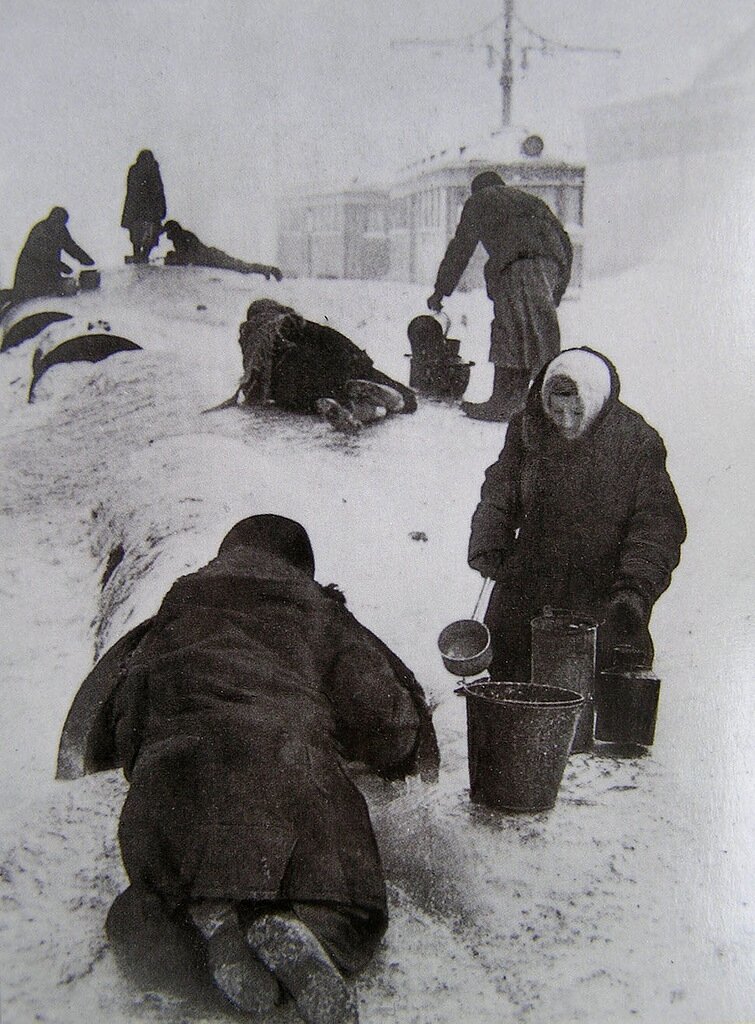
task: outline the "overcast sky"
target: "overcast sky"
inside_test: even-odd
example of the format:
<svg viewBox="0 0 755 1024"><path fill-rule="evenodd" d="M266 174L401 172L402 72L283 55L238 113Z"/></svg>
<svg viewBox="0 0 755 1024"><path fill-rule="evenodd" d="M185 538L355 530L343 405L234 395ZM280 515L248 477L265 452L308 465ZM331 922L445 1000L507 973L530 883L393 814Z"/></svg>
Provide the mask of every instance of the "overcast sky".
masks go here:
<svg viewBox="0 0 755 1024"><path fill-rule="evenodd" d="M502 0L81 0L0 0L3 30L0 70L3 217L0 226L0 274L6 284L28 228L56 203L69 207L73 235L102 262L128 251L127 235L119 226L126 170L140 148L152 148L161 164L170 213L206 239L248 257L273 255L274 205L278 195L390 177L391 170L432 151L480 137L499 125L499 66L488 67L485 49L445 46L391 47L392 39L462 40L500 15ZM524 25L555 41L576 45L622 49L620 58L555 50L548 56L530 53L526 71L517 56L514 120L542 132L554 121L569 124L581 108L636 96L684 89L706 62L749 26L753 12L749 0L517 0L517 43L534 44ZM476 40L500 45L500 21Z"/></svg>

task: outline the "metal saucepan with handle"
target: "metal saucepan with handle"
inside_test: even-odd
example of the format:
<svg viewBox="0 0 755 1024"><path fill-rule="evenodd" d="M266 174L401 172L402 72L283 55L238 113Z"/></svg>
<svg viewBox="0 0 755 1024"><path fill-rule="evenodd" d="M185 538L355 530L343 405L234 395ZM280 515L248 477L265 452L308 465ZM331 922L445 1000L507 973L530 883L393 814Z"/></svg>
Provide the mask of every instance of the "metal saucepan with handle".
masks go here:
<svg viewBox="0 0 755 1024"><path fill-rule="evenodd" d="M494 583L493 579L485 578L471 618L454 621L443 629L438 638L438 645L445 668L452 674L464 677L476 675L486 670L492 661L492 650L490 632L482 620Z"/></svg>

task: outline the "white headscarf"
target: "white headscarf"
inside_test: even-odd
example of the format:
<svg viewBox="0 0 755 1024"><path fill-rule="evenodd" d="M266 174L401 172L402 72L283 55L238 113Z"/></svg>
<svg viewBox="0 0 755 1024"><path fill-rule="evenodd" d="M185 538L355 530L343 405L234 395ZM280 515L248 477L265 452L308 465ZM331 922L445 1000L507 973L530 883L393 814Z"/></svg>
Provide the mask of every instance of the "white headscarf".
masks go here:
<svg viewBox="0 0 755 1024"><path fill-rule="evenodd" d="M559 354L549 365L544 376L541 392L543 407L547 414L550 394L549 382L556 377L566 377L573 381L584 407L584 420L581 432L588 428L598 415L611 394L611 376L609 368L605 361L595 353L581 349L572 349Z"/></svg>

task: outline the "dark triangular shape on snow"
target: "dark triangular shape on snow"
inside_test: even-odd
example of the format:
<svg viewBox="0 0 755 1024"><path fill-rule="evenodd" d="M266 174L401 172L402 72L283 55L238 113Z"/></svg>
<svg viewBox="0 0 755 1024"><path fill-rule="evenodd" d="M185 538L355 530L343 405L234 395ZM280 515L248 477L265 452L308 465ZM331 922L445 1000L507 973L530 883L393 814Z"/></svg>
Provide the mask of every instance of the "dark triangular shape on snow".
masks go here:
<svg viewBox="0 0 755 1024"><path fill-rule="evenodd" d="M28 397L29 402L33 401L33 394L37 383L44 373L54 365L79 361L94 362L101 361L118 352L141 350L141 346L125 338L110 334L99 333L78 336L67 340L43 355L40 348L36 350L33 357L32 376Z"/></svg>
<svg viewBox="0 0 755 1024"><path fill-rule="evenodd" d="M34 337L51 324L72 319L70 314L54 311L41 311L23 318L10 326L4 333L0 351L6 351L13 348Z"/></svg>

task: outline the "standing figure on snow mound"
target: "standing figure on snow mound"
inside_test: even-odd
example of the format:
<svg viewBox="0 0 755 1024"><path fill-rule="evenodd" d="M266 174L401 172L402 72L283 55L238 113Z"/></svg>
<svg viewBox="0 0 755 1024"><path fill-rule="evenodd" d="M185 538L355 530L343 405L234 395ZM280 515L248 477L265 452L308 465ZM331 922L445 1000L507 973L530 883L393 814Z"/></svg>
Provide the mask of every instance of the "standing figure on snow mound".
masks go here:
<svg viewBox="0 0 755 1024"><path fill-rule="evenodd" d="M133 248L133 263L146 263L153 248L158 244L160 229L166 214L166 201L158 162L150 150L142 150L128 171L126 196L120 225L128 230Z"/></svg>
<svg viewBox="0 0 755 1024"><path fill-rule="evenodd" d="M496 172L489 171L476 175L471 184L471 195L464 205L458 227L439 268L434 291L426 303L431 310L440 311L443 299L454 291L478 243L482 243L489 257L485 267L487 293L494 305L494 317L491 327L490 359L495 369L492 398L483 403L463 403L463 410L472 418L505 422L523 404L529 383L544 364L559 352L560 332L556 310L568 285L571 273L572 247L567 233L545 202L534 196L506 185Z"/></svg>
<svg viewBox="0 0 755 1024"><path fill-rule="evenodd" d="M230 256L218 248L208 246L201 242L197 235L185 229L175 219L165 222L161 233L165 233L175 248L166 254L165 263L172 266L199 266L234 271L244 274L262 274L268 281L271 276L280 281L283 275L278 267L246 262Z"/></svg>
<svg viewBox="0 0 755 1024"><path fill-rule="evenodd" d="M242 351L244 372L237 394L241 401L251 404L271 402L287 410L303 413L319 413L337 429L348 432L358 431L362 425L395 412L413 413L417 406L413 391L377 370L368 354L345 336L331 328L306 320L293 309L268 299L251 302L245 321L240 325L239 342Z"/></svg>
<svg viewBox="0 0 755 1024"><path fill-rule="evenodd" d="M12 295L13 302L18 302L34 297L60 295L65 294L64 282L68 281L72 269L61 260L61 252L65 253L85 266L93 266L94 261L72 238L67 227L69 214L63 207L54 207L46 218L32 228L18 258Z"/></svg>
<svg viewBox="0 0 755 1024"><path fill-rule="evenodd" d="M530 679L531 620L549 606L579 612L598 622L598 668L606 667L615 646L628 643L652 664L653 646L648 627L653 604L669 585L686 533L685 520L666 468L666 451L661 437L640 415L619 401L619 377L609 359L587 348L565 350L541 371L530 391L525 408L511 419L501 455L486 473L479 504L473 516L468 558L470 566L496 582L485 620L491 631L493 653L490 677L509 681Z"/></svg>
<svg viewBox="0 0 755 1024"><path fill-rule="evenodd" d="M121 766L130 783L119 826L120 851L132 885L115 900L108 917L108 932L116 949L130 937L135 953L154 965L177 928L203 940L206 962L216 986L241 1010L264 1016L287 992L308 1024L352 1024L358 1020L355 1000L344 978L367 964L388 925L384 876L365 801L344 766L356 761L389 780L420 772L428 781L437 777L438 751L430 713L417 679L395 655L347 611L341 592L314 581L314 556L306 531L296 522L274 515L259 515L239 522L225 537L213 562L174 583L155 617L134 630L106 654L95 669L101 709L90 716L85 771Z"/></svg>

